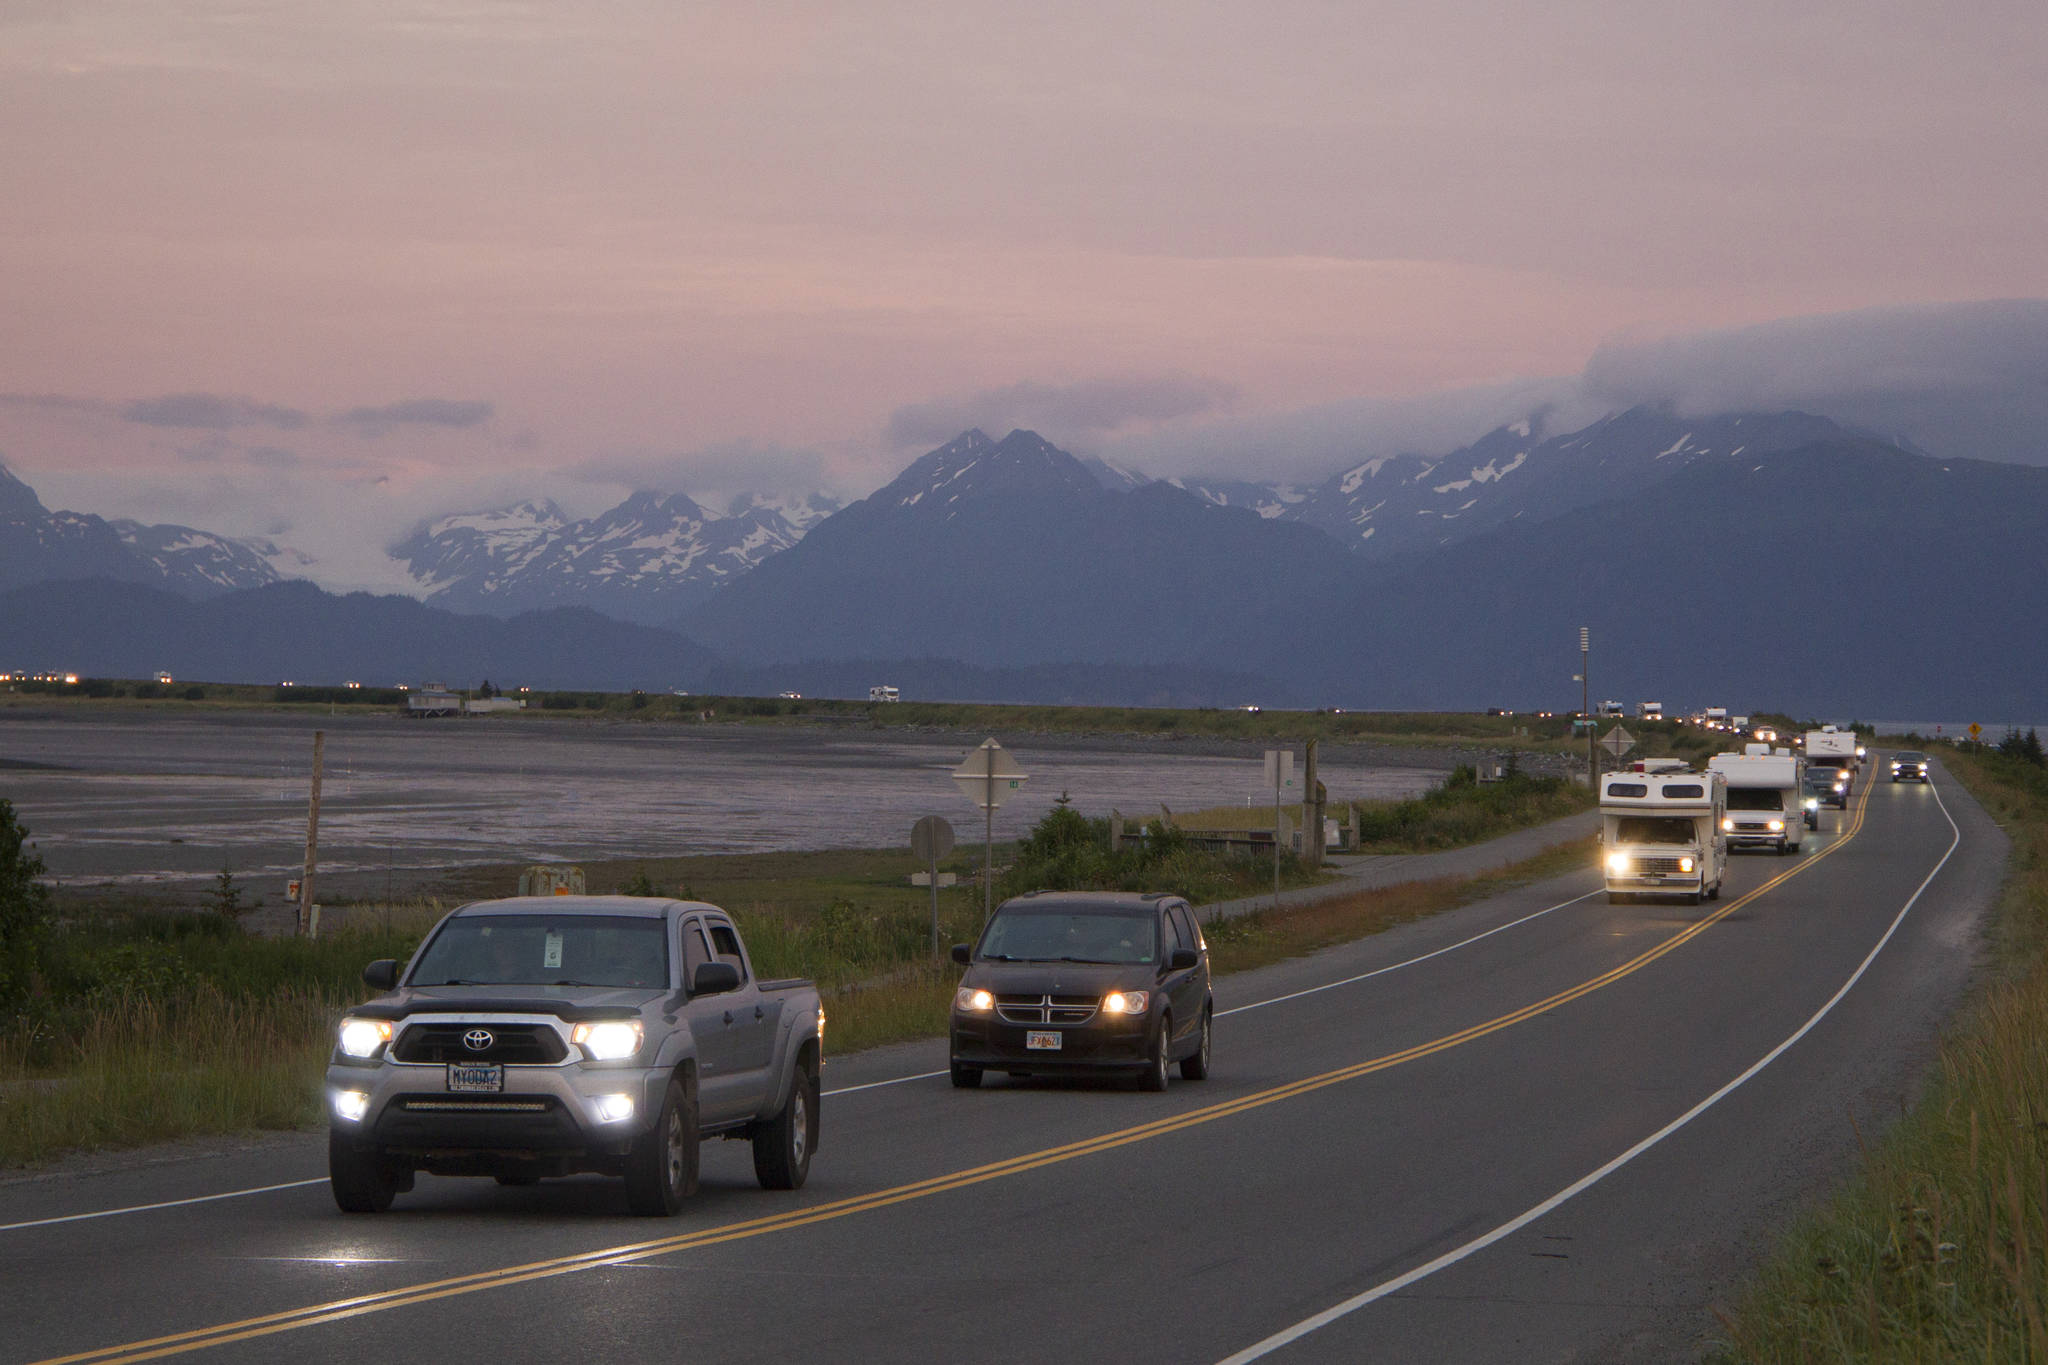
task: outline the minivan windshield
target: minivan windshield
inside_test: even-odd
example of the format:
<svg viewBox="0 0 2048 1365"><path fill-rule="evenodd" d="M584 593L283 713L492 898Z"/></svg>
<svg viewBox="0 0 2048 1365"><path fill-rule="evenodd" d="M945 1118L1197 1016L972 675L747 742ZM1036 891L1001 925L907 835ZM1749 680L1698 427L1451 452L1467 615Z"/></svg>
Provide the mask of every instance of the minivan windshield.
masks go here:
<svg viewBox="0 0 2048 1365"><path fill-rule="evenodd" d="M527 914L461 916L446 921L422 954L407 983L416 987L451 985L543 985L666 988L669 978L665 921L658 917L584 915L555 917Z"/></svg>
<svg viewBox="0 0 2048 1365"><path fill-rule="evenodd" d="M1155 912L1149 907L1112 911L1082 911L1025 905L1001 909L985 931L979 947L980 957L996 960L1033 961L1065 961L1116 964L1149 964L1159 960Z"/></svg>

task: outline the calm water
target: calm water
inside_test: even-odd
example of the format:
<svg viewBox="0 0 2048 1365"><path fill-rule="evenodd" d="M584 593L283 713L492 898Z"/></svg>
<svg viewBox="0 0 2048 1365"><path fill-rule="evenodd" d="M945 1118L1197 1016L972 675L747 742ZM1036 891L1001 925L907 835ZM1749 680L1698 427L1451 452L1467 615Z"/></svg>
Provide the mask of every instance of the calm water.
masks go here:
<svg viewBox="0 0 2048 1365"><path fill-rule="evenodd" d="M0 768L0 794L12 800L54 875L66 880L185 884L217 874L225 862L263 894L277 896L302 859L313 729L327 732L320 839L322 886L361 894L400 873L473 864L824 848L906 846L911 822L928 813L949 818L963 843L980 838L981 817L947 775L983 737L833 729L614 724L525 719L418 721L386 716L121 717L0 714L0 761L63 765L64 771ZM1261 800L1259 747L1163 740L998 735L1031 777L995 817L998 838L1025 832L1065 790L1084 813L1153 816L1162 802L1183 810ZM1320 773L1333 798L1412 796L1438 782L1453 755L1326 747Z"/></svg>

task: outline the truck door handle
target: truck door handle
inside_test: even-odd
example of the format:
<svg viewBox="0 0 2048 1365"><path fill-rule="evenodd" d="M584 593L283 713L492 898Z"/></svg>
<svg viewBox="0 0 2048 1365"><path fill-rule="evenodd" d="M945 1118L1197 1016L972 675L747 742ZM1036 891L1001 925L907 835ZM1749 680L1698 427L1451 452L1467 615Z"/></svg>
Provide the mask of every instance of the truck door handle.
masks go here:
<svg viewBox="0 0 2048 1365"><path fill-rule="evenodd" d="M730 1025L733 1021L733 1014L729 1011L725 1011L723 1017L723 1023Z"/></svg>

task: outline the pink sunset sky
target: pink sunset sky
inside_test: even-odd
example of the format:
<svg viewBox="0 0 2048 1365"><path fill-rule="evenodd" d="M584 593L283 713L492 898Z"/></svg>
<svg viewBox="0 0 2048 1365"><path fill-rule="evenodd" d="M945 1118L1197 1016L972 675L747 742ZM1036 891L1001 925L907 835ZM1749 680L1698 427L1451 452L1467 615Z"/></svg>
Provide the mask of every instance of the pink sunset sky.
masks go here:
<svg viewBox="0 0 2048 1365"><path fill-rule="evenodd" d="M545 493L587 512L639 485L702 495L820 487L861 494L962 425L1032 424L1068 448L1136 462L1150 472L1316 479L1393 443L1454 445L1537 401L1793 402L1880 378L2039 394L2048 289L2048 32L2037 3L1691 3L1126 5L526 3L522 0L12 1L0 7L0 457L52 505L303 543L342 583L380 581L373 550L422 516Z"/></svg>

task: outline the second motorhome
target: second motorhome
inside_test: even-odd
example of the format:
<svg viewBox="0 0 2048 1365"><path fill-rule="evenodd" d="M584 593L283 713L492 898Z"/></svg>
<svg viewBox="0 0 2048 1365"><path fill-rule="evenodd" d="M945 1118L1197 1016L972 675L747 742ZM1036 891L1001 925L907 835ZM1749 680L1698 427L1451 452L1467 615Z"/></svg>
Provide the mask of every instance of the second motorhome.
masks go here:
<svg viewBox="0 0 2048 1365"><path fill-rule="evenodd" d="M1761 846L1774 848L1778 854L1801 850L1805 825L1802 811L1804 762L1794 754L1770 752L1767 745L1750 745L1751 753L1717 755L1709 761L1710 770L1723 774L1727 785L1726 812L1720 823L1730 847Z"/></svg>
<svg viewBox="0 0 2048 1365"><path fill-rule="evenodd" d="M1859 765L1857 735L1852 731L1839 729L1834 726L1827 726L1822 729L1806 732L1803 743L1806 762L1813 767L1827 767L1844 769L1853 775Z"/></svg>
<svg viewBox="0 0 2048 1365"><path fill-rule="evenodd" d="M1694 904L1718 897L1725 871L1727 844L1721 821L1727 816L1726 782L1721 772L1615 773L1603 778L1601 791L1602 853L1608 902L1619 903L1639 897L1680 897Z"/></svg>

